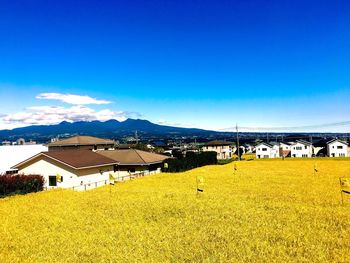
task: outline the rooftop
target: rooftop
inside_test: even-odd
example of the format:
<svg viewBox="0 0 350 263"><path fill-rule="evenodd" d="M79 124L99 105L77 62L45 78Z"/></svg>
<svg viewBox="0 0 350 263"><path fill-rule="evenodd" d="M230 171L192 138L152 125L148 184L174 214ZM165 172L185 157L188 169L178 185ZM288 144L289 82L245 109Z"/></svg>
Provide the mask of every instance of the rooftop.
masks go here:
<svg viewBox="0 0 350 263"><path fill-rule="evenodd" d="M48 144L49 148L51 146L63 146L82 145L101 145L114 144L116 143L112 140L95 137L89 136L76 136L74 137L73 137L57 141L53 142Z"/></svg>
<svg viewBox="0 0 350 263"><path fill-rule="evenodd" d="M104 156L119 162L120 165L129 165L133 164L140 165L146 165L154 163L160 163L169 158L169 156L162 155L134 149L123 149L121 150L112 150L104 151L104 150L95 152L103 156Z"/></svg>
<svg viewBox="0 0 350 263"><path fill-rule="evenodd" d="M223 146L235 144L232 142L224 141L216 140L215 140L213 141L208 142L204 145L207 146Z"/></svg>
<svg viewBox="0 0 350 263"><path fill-rule="evenodd" d="M64 164L74 169L80 169L92 167L96 167L110 165L118 164L118 162L105 156L101 155L89 150L69 150L65 151L56 151L42 152L12 167L17 168L30 161L40 156L45 156L51 159Z"/></svg>

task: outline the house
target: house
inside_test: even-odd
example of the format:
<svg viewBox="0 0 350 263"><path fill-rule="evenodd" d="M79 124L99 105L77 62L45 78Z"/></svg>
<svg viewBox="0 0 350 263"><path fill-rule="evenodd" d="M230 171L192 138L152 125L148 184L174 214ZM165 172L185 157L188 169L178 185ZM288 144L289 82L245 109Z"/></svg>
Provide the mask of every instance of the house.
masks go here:
<svg viewBox="0 0 350 263"><path fill-rule="evenodd" d="M38 174L43 176L45 180L45 186L47 189L59 187L66 188L73 188L80 190L98 187L109 183L109 173L117 171L117 167L119 162L99 154L90 150L66 150L62 151L54 151L42 152L31 157L13 166L12 169L17 169L19 174ZM63 182L57 182L56 178L57 174L61 176Z"/></svg>
<svg viewBox="0 0 350 263"><path fill-rule="evenodd" d="M209 151L213 151L217 153L217 159L228 159L232 158L234 150L233 147L233 143L231 142L215 140L216 141L211 141L206 143L202 148L202 151L206 152Z"/></svg>
<svg viewBox="0 0 350 263"><path fill-rule="evenodd" d="M268 158L276 158L280 157L279 152L279 145L276 143L268 143L262 142L256 146L256 157L257 159Z"/></svg>
<svg viewBox="0 0 350 263"><path fill-rule="evenodd" d="M250 144L246 144L244 145L245 149L245 153L253 153L255 150L255 146Z"/></svg>
<svg viewBox="0 0 350 263"><path fill-rule="evenodd" d="M327 142L327 152L329 157L348 157L349 155L349 147L347 143L341 140L337 139L330 140L332 141Z"/></svg>
<svg viewBox="0 0 350 263"><path fill-rule="evenodd" d="M8 145L0 146L0 174L6 173L8 174L15 173L18 171L15 169L11 169L11 167L20 162L26 159L43 151L47 151L49 149L45 146L40 144L29 145L25 144L26 145Z"/></svg>
<svg viewBox="0 0 350 263"><path fill-rule="evenodd" d="M302 140L297 140L291 147L291 157L309 157L309 158L313 156L313 146L311 142L309 142Z"/></svg>
<svg viewBox="0 0 350 263"><path fill-rule="evenodd" d="M282 157L286 157L290 156L291 152L291 150L292 144L288 142L280 142L279 146L280 148L280 156Z"/></svg>
<svg viewBox="0 0 350 263"><path fill-rule="evenodd" d="M164 155L153 153L135 149L125 149L123 150L97 151L96 153L111 159L119 163L117 168L118 170L119 177L125 176L130 174L141 173L161 173L161 166L164 160L168 159L170 157Z"/></svg>
<svg viewBox="0 0 350 263"><path fill-rule="evenodd" d="M89 136L76 136L74 137L73 137L61 140L54 141L48 144L48 147L49 151L75 150L80 150L84 149L93 150L104 150L115 149L115 145L116 145L115 141L107 139L105 139Z"/></svg>

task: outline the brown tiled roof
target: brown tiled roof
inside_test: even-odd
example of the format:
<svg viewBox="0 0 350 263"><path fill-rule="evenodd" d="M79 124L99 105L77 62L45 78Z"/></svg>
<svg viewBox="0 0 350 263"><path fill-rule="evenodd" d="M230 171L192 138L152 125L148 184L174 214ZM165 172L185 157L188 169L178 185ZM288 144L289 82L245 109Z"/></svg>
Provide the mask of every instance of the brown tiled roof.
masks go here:
<svg viewBox="0 0 350 263"><path fill-rule="evenodd" d="M207 146L222 146L231 145L234 143L226 141L215 140L213 141L208 142L204 145Z"/></svg>
<svg viewBox="0 0 350 263"><path fill-rule="evenodd" d="M16 168L26 163L41 155L45 156L49 158L64 164L75 169L81 169L91 167L96 167L109 165L118 164L118 162L114 160L89 150L69 150L65 151L56 151L42 152L12 167Z"/></svg>
<svg viewBox="0 0 350 263"><path fill-rule="evenodd" d="M145 165L155 163L160 163L165 160L169 158L169 156L162 155L134 149L125 149L121 150L107 150L97 151L97 153L104 156L119 162L120 165L129 165L133 164L140 165Z"/></svg>
<svg viewBox="0 0 350 263"><path fill-rule="evenodd" d="M61 140L54 142L48 144L48 146L63 146L82 145L99 145L114 144L116 143L112 140L89 136L77 136Z"/></svg>

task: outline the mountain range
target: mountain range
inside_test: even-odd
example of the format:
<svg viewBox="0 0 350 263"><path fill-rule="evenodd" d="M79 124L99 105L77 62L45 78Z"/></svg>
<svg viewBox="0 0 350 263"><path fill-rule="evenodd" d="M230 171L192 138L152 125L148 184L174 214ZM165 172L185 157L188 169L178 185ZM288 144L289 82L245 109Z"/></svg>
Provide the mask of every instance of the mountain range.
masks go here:
<svg viewBox="0 0 350 263"><path fill-rule="evenodd" d="M109 138L120 138L124 136L130 136L134 135L136 130L140 136L144 137L161 136L165 137L188 136L207 136L220 134L220 132L206 130L194 128L184 128L161 125L153 123L147 120L135 119L128 119L121 122L113 119L104 122L98 121L81 121L72 123L64 121L58 124L52 125L35 125L7 130L0 130L0 140L14 140L22 137L24 138L42 141L51 138L59 136L76 135L86 135L99 136Z"/></svg>

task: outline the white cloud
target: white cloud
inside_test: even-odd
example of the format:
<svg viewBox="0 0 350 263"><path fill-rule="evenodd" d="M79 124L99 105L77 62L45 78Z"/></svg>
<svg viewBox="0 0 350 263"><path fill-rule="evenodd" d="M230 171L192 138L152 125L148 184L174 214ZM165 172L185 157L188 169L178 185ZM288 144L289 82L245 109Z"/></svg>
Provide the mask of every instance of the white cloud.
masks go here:
<svg viewBox="0 0 350 263"><path fill-rule="evenodd" d="M66 103L76 105L97 104L110 104L111 102L112 101L104 100L100 100L84 95L65 94L59 93L41 93L36 96L37 99L39 99L58 100Z"/></svg>
<svg viewBox="0 0 350 263"><path fill-rule="evenodd" d="M65 121L73 122L80 121L91 121L95 120L104 121L112 119L115 119L119 121L123 121L127 119L131 114L127 112L121 111L114 111L107 109L97 111L91 108L81 105L78 105L67 108L59 106L38 106L28 107L25 112L21 112L5 115L7 116L2 117L2 121L6 124L11 126L16 125L20 126L27 125L39 125L56 124Z"/></svg>
<svg viewBox="0 0 350 263"><path fill-rule="evenodd" d="M157 124L162 125L170 126L181 127L191 127L195 126L195 125L191 123L187 124L175 122L170 122L163 119L161 119L157 121Z"/></svg>

